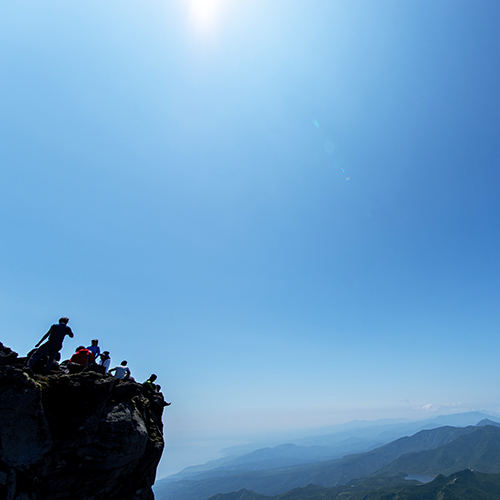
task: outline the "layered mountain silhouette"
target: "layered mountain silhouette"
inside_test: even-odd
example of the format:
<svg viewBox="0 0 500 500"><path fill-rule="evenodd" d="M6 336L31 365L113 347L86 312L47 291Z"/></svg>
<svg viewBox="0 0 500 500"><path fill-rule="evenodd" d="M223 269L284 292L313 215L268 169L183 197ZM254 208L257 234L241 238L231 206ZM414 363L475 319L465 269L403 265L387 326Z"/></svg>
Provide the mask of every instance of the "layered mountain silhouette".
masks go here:
<svg viewBox="0 0 500 500"><path fill-rule="evenodd" d="M365 452L379 447L402 437L412 435L421 430L432 429L448 425L459 427L474 425L478 422L493 422L488 415L478 412L466 412L452 415L444 415L420 421L413 421L405 419L387 419L375 421L353 421L348 423L317 429L315 435L307 437L295 437L277 438L276 444L283 443L283 439L287 439L288 443L270 447L267 443L259 445L251 444L233 446L222 451L225 457L196 466L189 467L162 480L162 484L188 479L198 480L223 474L222 470L257 470L274 469L341 458L349 454Z"/></svg>
<svg viewBox="0 0 500 500"><path fill-rule="evenodd" d="M458 437L454 440L435 449L405 455L400 457L376 473L382 476L390 476L398 473L436 475L440 474L447 475L462 469L470 469L488 473L500 473L500 428L495 426L484 426L475 428L473 432ZM467 430L472 428L468 426Z"/></svg>
<svg viewBox="0 0 500 500"><path fill-rule="evenodd" d="M489 425L500 427L500 423L498 422L493 421L487 418L482 420L476 425L479 427Z"/></svg>
<svg viewBox="0 0 500 500"><path fill-rule="evenodd" d="M213 496L209 500L468 500L498 500L500 493L500 474L487 474L474 472L467 470L457 472L447 477L440 475L431 482L424 485L414 485L402 486L401 484L393 485L388 480L386 485L377 484L372 481L365 481L346 487L327 488L311 485L304 488L298 488L274 497L264 496L248 490L243 490L227 494L220 494Z"/></svg>
<svg viewBox="0 0 500 500"><path fill-rule="evenodd" d="M187 498L194 500L207 500L212 495L250 489L260 495L273 496L282 494L293 489L314 485L321 487L332 487L346 485L362 478L370 477L372 482L381 487L395 481L399 486L405 482L404 477L409 474L423 474L434 476L441 474L446 476L464 469L470 468L477 472L500 473L500 427L488 425L481 426L455 427L447 426L421 431L409 437L404 437L367 452L343 457L343 458L268 470L247 470L223 468L200 473L195 480L184 480L164 484L160 481L155 490L158 499L180 500Z"/></svg>
<svg viewBox="0 0 500 500"><path fill-rule="evenodd" d="M240 471L260 471L302 465L340 458L348 454L365 451L380 446L380 440L367 440L356 438L350 438L342 441L337 446L299 446L290 443L277 446L272 448L268 447L259 449L241 456L233 457L227 457L212 461L204 465L189 467L180 472L169 477L168 482L176 481L184 479L193 479L198 480L221 475L225 475L229 472Z"/></svg>

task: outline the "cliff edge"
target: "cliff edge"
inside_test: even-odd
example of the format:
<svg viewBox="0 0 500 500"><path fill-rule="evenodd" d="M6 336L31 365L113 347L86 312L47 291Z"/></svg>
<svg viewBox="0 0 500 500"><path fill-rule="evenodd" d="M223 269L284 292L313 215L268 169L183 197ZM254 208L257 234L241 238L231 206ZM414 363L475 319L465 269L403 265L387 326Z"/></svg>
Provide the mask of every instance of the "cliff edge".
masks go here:
<svg viewBox="0 0 500 500"><path fill-rule="evenodd" d="M44 376L36 375L24 367L25 360L0 343L0 499L11 500L154 500L151 488L164 445L161 420L162 406L144 396L141 384L131 381L121 381L108 374L104 375L92 372L69 374L55 370Z"/></svg>

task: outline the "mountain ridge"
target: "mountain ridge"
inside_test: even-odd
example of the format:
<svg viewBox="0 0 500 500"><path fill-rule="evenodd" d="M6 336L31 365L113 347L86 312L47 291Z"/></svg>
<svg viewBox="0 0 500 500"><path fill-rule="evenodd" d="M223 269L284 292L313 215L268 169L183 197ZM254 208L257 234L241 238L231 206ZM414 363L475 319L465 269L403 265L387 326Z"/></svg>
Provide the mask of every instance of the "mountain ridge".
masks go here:
<svg viewBox="0 0 500 500"><path fill-rule="evenodd" d="M356 420L343 424L323 428L316 431L335 430L335 432L326 436L326 441L331 445L326 445L321 441L326 435L312 436L303 438L293 439L277 446L271 447L267 446L258 448L240 455L234 455L235 450L248 449L248 445L231 447L221 451L226 451L229 455L206 463L202 465L190 466L175 474L162 478L159 482L174 482L182 480L207 478L214 475L213 471L224 469L232 470L237 469L258 470L265 468L269 469L311 463L312 449L316 446L316 456L321 455L321 460L328 460L340 458L349 454L366 452L405 436L412 435L421 430L439 427L438 423L442 422L446 425L455 426L474 425L481 420L488 420L493 414L475 411L449 415L442 415L427 419L414 421L407 419L384 419L373 421ZM305 456L301 459L297 456L292 457L297 461L293 463L277 453L274 458L274 462L267 456L265 464L259 456L252 465L252 456L257 457L264 450L276 450L288 444L293 444L303 451ZM246 462L247 468L243 466Z"/></svg>
<svg viewBox="0 0 500 500"><path fill-rule="evenodd" d="M410 437L404 437L368 452L346 456L340 459L325 461L313 464L262 471L220 471L219 477L211 477L199 478L194 481L185 480L164 484L160 481L155 489L159 499L180 500L186 498L193 500L204 500L217 493L227 493L245 488L264 495L277 495L292 489L312 484L329 487L345 484L358 478L365 477L376 472L401 456L407 454L437 448L453 441L463 435L472 433L479 428L471 426L465 428L445 426L435 429L421 431Z"/></svg>
<svg viewBox="0 0 500 500"><path fill-rule="evenodd" d="M330 488L312 485L292 490L276 496L265 496L246 489L226 494L216 494L207 500L498 500L500 493L500 474L491 474L474 472L466 469L447 476L439 475L432 482L422 485L394 483L390 481L385 484L381 483L377 486L374 482L361 481L352 485Z"/></svg>
<svg viewBox="0 0 500 500"><path fill-rule="evenodd" d="M471 433L457 437L456 439L437 448L401 456L385 467L378 471L376 475L393 475L403 472L408 474L443 475L449 475L459 469L477 469L481 472L488 473L500 473L500 427L487 425L478 427Z"/></svg>

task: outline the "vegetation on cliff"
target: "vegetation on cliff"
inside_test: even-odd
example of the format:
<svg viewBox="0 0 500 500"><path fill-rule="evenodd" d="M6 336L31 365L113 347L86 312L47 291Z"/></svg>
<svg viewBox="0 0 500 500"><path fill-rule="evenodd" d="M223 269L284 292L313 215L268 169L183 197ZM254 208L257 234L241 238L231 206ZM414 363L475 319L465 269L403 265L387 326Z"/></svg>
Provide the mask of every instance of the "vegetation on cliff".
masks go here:
<svg viewBox="0 0 500 500"><path fill-rule="evenodd" d="M0 343L0 498L31 500L56 500L60 499L85 500L152 500L154 496L151 489L164 445L162 431L161 417L151 400L144 395L140 384L93 372L69 374L52 370L47 376L36 375L24 367L25 360Z"/></svg>

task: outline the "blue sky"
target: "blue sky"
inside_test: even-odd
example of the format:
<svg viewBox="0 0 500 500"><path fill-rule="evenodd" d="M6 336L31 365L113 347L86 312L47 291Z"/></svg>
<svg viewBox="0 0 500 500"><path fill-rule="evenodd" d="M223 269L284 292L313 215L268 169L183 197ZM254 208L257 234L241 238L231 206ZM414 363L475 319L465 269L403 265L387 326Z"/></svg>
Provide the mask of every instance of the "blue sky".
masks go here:
<svg viewBox="0 0 500 500"><path fill-rule="evenodd" d="M500 130L498 3L493 1L345 1L225 0L71 2L23 0L0 5L0 228L3 236L0 245L0 341L24 355L62 314L68 316L77 338L65 341L64 358L96 336L116 364L126 358L138 381L155 371L172 406L166 410L167 451L159 475L196 463L223 440L286 429L315 427L359 419L427 416L429 411L498 410L498 325Z"/></svg>

